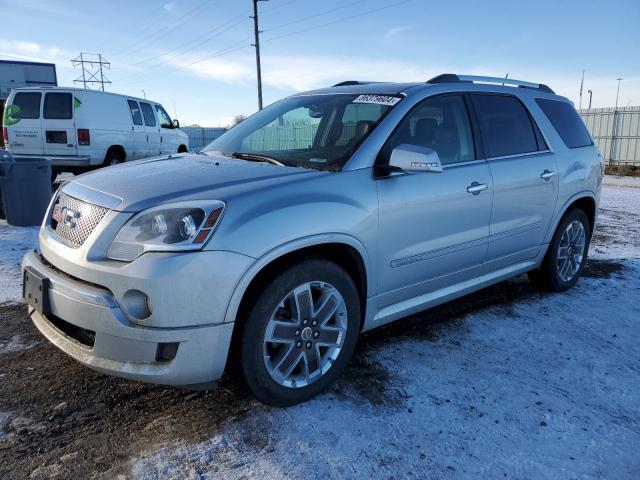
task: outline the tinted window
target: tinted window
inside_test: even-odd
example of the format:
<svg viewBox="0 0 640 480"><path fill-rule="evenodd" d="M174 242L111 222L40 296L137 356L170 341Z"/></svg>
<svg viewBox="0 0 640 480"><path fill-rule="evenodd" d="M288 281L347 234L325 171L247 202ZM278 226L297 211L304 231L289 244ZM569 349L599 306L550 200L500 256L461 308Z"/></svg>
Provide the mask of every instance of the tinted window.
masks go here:
<svg viewBox="0 0 640 480"><path fill-rule="evenodd" d="M543 111L558 133L568 148L575 148L592 145L592 141L586 127L573 106L566 102L543 99L536 99L537 103Z"/></svg>
<svg viewBox="0 0 640 480"><path fill-rule="evenodd" d="M517 98L506 95L476 95L472 96L474 105L484 142L485 153L488 158L534 152L538 150L538 144L530 115L523 105Z"/></svg>
<svg viewBox="0 0 640 480"><path fill-rule="evenodd" d="M31 92L22 92L15 95L12 106L7 107L8 112L7 115L15 119L36 119L40 118L40 111L41 93Z"/></svg>
<svg viewBox="0 0 640 480"><path fill-rule="evenodd" d="M143 124L142 119L140 108L137 102L132 100L128 100L128 104L130 109L133 122L136 125L141 125Z"/></svg>
<svg viewBox="0 0 640 480"><path fill-rule="evenodd" d="M44 104L44 119L72 119L72 95L69 93L46 93Z"/></svg>
<svg viewBox="0 0 640 480"><path fill-rule="evenodd" d="M140 102L140 107L141 107L145 125L148 126L156 126L156 120L152 108L150 104L144 102Z"/></svg>
<svg viewBox="0 0 640 480"><path fill-rule="evenodd" d="M392 138L390 146L393 148L401 144L408 144L426 147L436 150L443 165L473 160L475 156L473 139L467 111L463 97L455 96L438 97L426 100L403 119Z"/></svg>
<svg viewBox="0 0 640 480"><path fill-rule="evenodd" d="M173 128L173 125L171 120L169 116L163 107L159 105L156 105L156 110L158 114L158 118L160 119L160 126L163 128Z"/></svg>

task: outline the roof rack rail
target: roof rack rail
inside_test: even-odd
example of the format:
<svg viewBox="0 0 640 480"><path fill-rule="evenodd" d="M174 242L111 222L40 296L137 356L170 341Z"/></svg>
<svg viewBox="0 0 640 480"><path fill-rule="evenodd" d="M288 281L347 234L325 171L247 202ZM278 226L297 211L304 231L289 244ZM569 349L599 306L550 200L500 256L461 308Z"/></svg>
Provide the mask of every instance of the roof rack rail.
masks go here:
<svg viewBox="0 0 640 480"><path fill-rule="evenodd" d="M364 85L376 83L380 83L381 82L369 81L368 81L347 80L336 84L331 86L334 87L344 86L359 85Z"/></svg>
<svg viewBox="0 0 640 480"><path fill-rule="evenodd" d="M427 81L428 84L451 83L486 83L515 86L523 88L537 89L544 92L554 94L555 92L546 85L507 78L480 76L450 74L441 74Z"/></svg>

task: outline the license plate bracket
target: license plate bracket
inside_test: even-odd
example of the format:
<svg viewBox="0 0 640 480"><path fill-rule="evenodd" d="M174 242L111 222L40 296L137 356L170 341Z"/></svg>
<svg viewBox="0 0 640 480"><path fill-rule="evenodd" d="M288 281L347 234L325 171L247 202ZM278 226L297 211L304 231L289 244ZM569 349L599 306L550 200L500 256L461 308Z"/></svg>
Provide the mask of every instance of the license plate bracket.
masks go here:
<svg viewBox="0 0 640 480"><path fill-rule="evenodd" d="M49 279L31 267L26 267L23 274L23 297L27 304L36 309L39 313L44 314L50 313L49 294L48 296L49 284L50 284Z"/></svg>

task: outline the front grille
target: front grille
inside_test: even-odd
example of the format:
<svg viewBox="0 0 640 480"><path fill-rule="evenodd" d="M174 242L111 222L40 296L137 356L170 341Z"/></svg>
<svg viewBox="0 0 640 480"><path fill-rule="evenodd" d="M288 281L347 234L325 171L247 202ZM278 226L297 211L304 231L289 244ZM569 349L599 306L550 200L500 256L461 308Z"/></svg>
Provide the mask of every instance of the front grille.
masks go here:
<svg viewBox="0 0 640 480"><path fill-rule="evenodd" d="M109 210L105 208L82 201L67 195L61 192L54 203L49 221L50 227L65 244L73 248L78 248L83 244Z"/></svg>

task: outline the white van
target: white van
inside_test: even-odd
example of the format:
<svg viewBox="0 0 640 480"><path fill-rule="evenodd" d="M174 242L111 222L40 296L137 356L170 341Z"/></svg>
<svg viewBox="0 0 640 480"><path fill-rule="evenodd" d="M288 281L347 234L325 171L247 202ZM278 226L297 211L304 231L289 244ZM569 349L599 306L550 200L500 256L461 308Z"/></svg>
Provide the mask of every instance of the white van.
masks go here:
<svg viewBox="0 0 640 480"><path fill-rule="evenodd" d="M68 171L76 173L92 167L115 164L130 160L170 153L187 152L189 147L187 135L179 129L177 120L172 121L161 104L144 99L106 92L62 87L35 87L14 89L8 97L3 118L3 136L6 147L15 157L37 155L51 158L55 172Z"/></svg>

